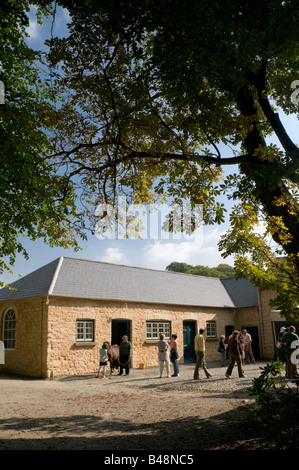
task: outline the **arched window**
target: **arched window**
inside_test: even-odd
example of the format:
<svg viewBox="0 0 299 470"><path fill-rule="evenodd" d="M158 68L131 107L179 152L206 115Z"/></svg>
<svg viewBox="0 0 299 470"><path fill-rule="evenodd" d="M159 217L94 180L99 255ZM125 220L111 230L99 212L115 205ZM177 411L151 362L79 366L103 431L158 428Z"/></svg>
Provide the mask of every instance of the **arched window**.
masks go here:
<svg viewBox="0 0 299 470"><path fill-rule="evenodd" d="M8 309L5 315L4 320L3 337L5 349L14 349L15 347L15 334L16 320L15 313L13 309Z"/></svg>

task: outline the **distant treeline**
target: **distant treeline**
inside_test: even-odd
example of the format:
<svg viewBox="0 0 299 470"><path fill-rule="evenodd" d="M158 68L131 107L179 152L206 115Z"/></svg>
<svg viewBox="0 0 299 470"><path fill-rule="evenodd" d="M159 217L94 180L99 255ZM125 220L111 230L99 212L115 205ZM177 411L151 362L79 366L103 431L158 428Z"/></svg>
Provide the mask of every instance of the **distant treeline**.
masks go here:
<svg viewBox="0 0 299 470"><path fill-rule="evenodd" d="M166 270L171 271L203 276L223 278L229 278L233 277L234 273L234 268L226 264L220 264L216 267L210 267L206 266L198 265L193 266L186 263L180 262L171 262L166 268Z"/></svg>

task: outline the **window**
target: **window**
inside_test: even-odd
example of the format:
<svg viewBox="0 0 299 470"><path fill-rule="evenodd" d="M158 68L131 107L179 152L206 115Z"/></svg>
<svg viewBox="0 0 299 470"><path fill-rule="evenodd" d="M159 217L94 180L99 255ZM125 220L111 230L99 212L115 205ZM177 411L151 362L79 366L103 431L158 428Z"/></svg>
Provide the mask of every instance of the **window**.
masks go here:
<svg viewBox="0 0 299 470"><path fill-rule="evenodd" d="M160 335L163 334L165 335L165 339L170 339L170 322L156 321L147 321L146 324L146 339L149 340L158 340L160 339Z"/></svg>
<svg viewBox="0 0 299 470"><path fill-rule="evenodd" d="M76 325L76 342L93 342L94 340L94 321L92 320L77 320Z"/></svg>
<svg viewBox="0 0 299 470"><path fill-rule="evenodd" d="M216 321L207 321L206 328L207 334L207 338L216 338Z"/></svg>
<svg viewBox="0 0 299 470"><path fill-rule="evenodd" d="M15 313L13 309L9 309L6 313L4 319L3 337L5 349L14 349L15 347L15 334L16 320Z"/></svg>

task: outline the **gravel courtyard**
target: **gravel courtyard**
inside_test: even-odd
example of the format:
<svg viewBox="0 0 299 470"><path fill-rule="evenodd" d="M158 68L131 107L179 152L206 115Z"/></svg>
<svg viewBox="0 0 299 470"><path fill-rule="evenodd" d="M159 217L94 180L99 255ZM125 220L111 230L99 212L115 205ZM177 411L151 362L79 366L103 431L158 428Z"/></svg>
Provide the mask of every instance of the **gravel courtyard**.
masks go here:
<svg viewBox="0 0 299 470"><path fill-rule="evenodd" d="M105 380L95 378L94 374L86 376L61 377L52 379L33 379L0 374L1 413L0 418L0 450L170 450L251 449L251 443L260 431L257 425L248 419L248 409L254 400L247 394L247 388L251 386L253 377L258 377L265 362L244 366L246 378L240 379L235 368L231 379L224 378L225 370L216 364L207 364L213 376L208 380L200 370L201 381L193 381L193 364L180 366L180 377L160 378L158 368L132 369L129 376L118 376L116 372Z"/></svg>

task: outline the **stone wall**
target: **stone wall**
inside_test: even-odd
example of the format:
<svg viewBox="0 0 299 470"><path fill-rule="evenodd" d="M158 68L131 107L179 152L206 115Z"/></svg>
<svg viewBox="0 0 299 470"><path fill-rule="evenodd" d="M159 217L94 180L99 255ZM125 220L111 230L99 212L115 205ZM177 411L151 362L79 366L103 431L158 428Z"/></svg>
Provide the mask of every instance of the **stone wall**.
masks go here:
<svg viewBox="0 0 299 470"><path fill-rule="evenodd" d="M274 335L272 318L271 317L271 313L272 307L269 306L269 301L276 297L276 293L273 291L263 291L259 290L259 298L261 317L262 326L264 342L264 349L265 357L269 358L273 358L274 354L274 346L276 346L276 343Z"/></svg>
<svg viewBox="0 0 299 470"><path fill-rule="evenodd" d="M0 366L0 370L24 375L41 377L45 375L46 371L46 358L47 354L46 347L47 325L47 309L46 298L34 298L30 299L19 300L12 302L5 302L0 305L0 338L3 338L3 328L4 316L8 309L13 309L16 316L15 343L15 348L11 350L5 350L5 363Z"/></svg>
<svg viewBox="0 0 299 470"><path fill-rule="evenodd" d="M47 368L49 377L60 375L93 373L97 370L99 358L98 351L104 341L111 341L111 320L129 320L131 324L131 340L133 347L132 367L138 368L140 363L144 363L146 367L151 366L158 366L156 341L146 341L146 321L162 320L171 322L171 332L178 335L180 362L183 363L183 320L195 321L196 331L201 327L206 327L206 320L215 320L217 328L217 339L206 341L206 353L208 362L220 359L217 351L219 335L224 334L225 325L235 323L235 314L233 309L192 308L119 302L113 302L60 298L51 298L49 308L48 361ZM95 334L95 343L84 345L76 343L76 336L75 327L77 319L94 320Z"/></svg>
<svg viewBox="0 0 299 470"><path fill-rule="evenodd" d="M258 320L258 309L243 309L237 312L233 309L225 308L202 308L165 305L144 304L55 297L34 298L0 303L0 338L3 339L3 321L4 315L8 308L14 308L16 315L16 337L15 350L5 351L5 364L0 366L0 371L5 370L15 373L32 376L43 377L50 377L62 375L85 374L95 373L98 369L99 355L99 349L104 341L111 341L111 332L112 320L129 320L131 325L131 340L133 347L132 367L137 368L142 362L147 367L158 366L157 355L157 341L147 340L146 335L146 321L169 321L171 325L171 332L178 335L180 363L184 363L183 350L183 321L194 321L196 334L201 327L206 328L206 321L216 321L216 339L206 339L206 362L221 360L217 351L219 336L225 333L225 326L232 325L236 328L240 328L244 322L248 325L250 320L254 326ZM76 343L76 320L93 320L95 332L93 343ZM267 316L265 322L269 321Z"/></svg>

